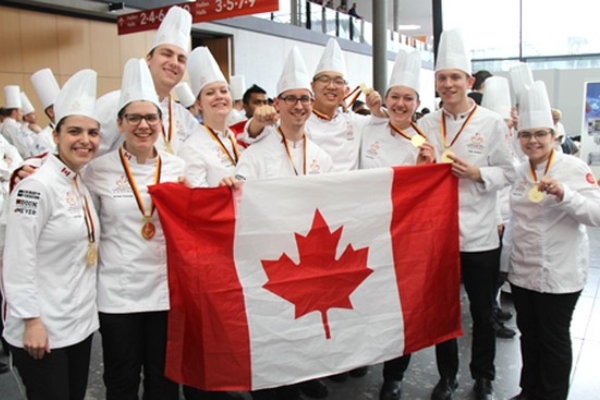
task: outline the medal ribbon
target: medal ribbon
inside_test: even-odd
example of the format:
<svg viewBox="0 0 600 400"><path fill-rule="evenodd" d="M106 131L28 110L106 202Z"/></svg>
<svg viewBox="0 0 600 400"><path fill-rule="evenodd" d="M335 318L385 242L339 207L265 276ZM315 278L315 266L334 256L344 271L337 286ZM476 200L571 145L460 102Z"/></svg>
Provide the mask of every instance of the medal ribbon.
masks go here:
<svg viewBox="0 0 600 400"><path fill-rule="evenodd" d="M460 129L450 144L451 145L447 145L446 135L447 137L446 129L446 119L445 114L442 110L442 126L441 124L442 131L442 135L444 146L444 148L449 148L453 146L456 141L463 131L467 124L470 120L474 114L477 109L477 104L469 114L463 123Z"/></svg>
<svg viewBox="0 0 600 400"><path fill-rule="evenodd" d="M413 138L409 136L403 131L398 127L394 125L390 122L389 125L391 129L395 132L399 134L408 140L412 139ZM411 121L410 124L412 128L416 131L418 135L422 136L423 138L427 140L428 139L426 135L421 131L415 123Z"/></svg>
<svg viewBox="0 0 600 400"><path fill-rule="evenodd" d="M229 133L227 136L231 143L233 151L233 157L227 149L217 133L213 129L206 125L204 125L207 129L212 138L216 141L235 167L237 164L239 157L239 153L235 142Z"/></svg>
<svg viewBox="0 0 600 400"><path fill-rule="evenodd" d="M145 208L138 189L133 175L130 169L122 148L120 148L119 151L120 159L125 171L126 176L131 187L134 193L135 198L139 209L143 215L143 219L151 219L155 209L154 204L151 199L150 204L150 210L148 216L146 213ZM157 157L155 173L154 184L158 184L160 181L162 164L162 160L159 154Z"/></svg>
<svg viewBox="0 0 600 400"><path fill-rule="evenodd" d="M344 109L349 109L354 103L358 98L362 92L360 86L361 85L357 86L350 92L344 97ZM348 100L350 98L350 102L346 102L347 98Z"/></svg>
<svg viewBox="0 0 600 400"><path fill-rule="evenodd" d="M552 150L550 155L545 169L542 178L545 177L549 170L554 160L555 151L553 150ZM531 176L535 184L539 183L538 182L536 172L530 160L530 170Z"/></svg>
<svg viewBox="0 0 600 400"><path fill-rule="evenodd" d="M88 200L85 194L80 192L79 186L77 182L77 177L73 178L73 183L75 187L78 198L83 197L84 201L82 207L84 214L84 218L86 226L88 237L88 243L95 243L95 229L92 215Z"/></svg>
<svg viewBox="0 0 600 400"><path fill-rule="evenodd" d="M292 158L291 152L287 143L287 141L280 127L277 128L279 134L281 135L285 150L288 158L294 170L296 176L298 176L299 175ZM307 141L306 134L304 134L303 137L303 175L306 175L306 159Z"/></svg>
<svg viewBox="0 0 600 400"><path fill-rule="evenodd" d="M172 104L173 102L171 97L169 94L169 129L168 136L165 131L164 124L161 123L162 133L163 139L167 147L170 146L171 140L172 142L173 130L173 108Z"/></svg>

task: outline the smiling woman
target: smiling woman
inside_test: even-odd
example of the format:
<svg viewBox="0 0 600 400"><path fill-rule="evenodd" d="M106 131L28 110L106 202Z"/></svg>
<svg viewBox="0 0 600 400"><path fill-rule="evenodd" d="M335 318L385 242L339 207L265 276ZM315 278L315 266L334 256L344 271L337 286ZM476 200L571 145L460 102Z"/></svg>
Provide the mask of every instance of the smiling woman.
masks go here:
<svg viewBox="0 0 600 400"><path fill-rule="evenodd" d="M73 75L65 84L55 100L54 109L58 123L54 135L59 154L47 157L46 162L30 177L19 182L11 194L6 236L6 250L4 254L3 275L7 309L4 334L17 367L25 385L28 399L84 399L87 385L92 334L98 327L96 300L96 288L97 240L101 234L96 211L79 173L95 154L99 143L99 124L95 115L96 73L91 70L83 70Z"/></svg>
<svg viewBox="0 0 600 400"><path fill-rule="evenodd" d="M201 112L203 119L201 131L189 138L179 154L186 162L186 175L193 187L214 187L218 185L222 178L233 175L234 170L239 158L239 150L233 134L226 125L226 120L232 108L232 98L226 79L208 48L204 47L198 47L192 51L188 65L188 72L193 93L196 97L196 107Z"/></svg>
<svg viewBox="0 0 600 400"><path fill-rule="evenodd" d="M169 302L164 236L156 211L148 193L148 185L169 181L177 181L184 171L183 161L174 155L157 151L155 144L161 132L161 112L151 76L146 61L142 59L130 59L125 66L119 103L118 126L125 139L121 148L95 159L85 171L85 179L100 210L100 222L105 227L101 244L98 280L98 303L107 399L136 398L140 384L140 376L143 371L145 399L178 400L178 385L164 377L164 367L166 347L167 313Z"/></svg>

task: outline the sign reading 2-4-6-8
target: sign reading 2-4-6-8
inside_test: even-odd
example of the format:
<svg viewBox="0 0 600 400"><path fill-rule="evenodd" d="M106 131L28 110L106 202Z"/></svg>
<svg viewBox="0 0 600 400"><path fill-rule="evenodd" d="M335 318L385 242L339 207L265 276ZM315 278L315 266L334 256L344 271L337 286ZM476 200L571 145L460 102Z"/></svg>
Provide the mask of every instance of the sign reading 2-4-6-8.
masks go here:
<svg viewBox="0 0 600 400"><path fill-rule="evenodd" d="M194 3L184 3L177 5L188 11L192 16L193 23L205 22L215 20L235 17L245 15L276 11L279 9L279 0L199 0ZM157 29L167 12L171 6L167 6L119 16L117 20L118 30L119 35Z"/></svg>

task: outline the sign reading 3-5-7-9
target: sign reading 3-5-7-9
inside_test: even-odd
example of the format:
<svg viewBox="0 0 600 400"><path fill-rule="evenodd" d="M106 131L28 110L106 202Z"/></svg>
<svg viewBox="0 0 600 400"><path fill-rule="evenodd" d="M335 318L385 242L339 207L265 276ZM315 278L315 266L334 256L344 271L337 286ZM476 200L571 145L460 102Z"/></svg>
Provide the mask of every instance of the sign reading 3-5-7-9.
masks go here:
<svg viewBox="0 0 600 400"><path fill-rule="evenodd" d="M193 23L205 22L215 20L235 17L245 15L276 11L279 9L279 0L198 0L193 3L186 3L178 4L178 6L188 11L192 16ZM121 35L138 32L157 29L167 12L171 6L157 8L141 11L129 14L122 15L117 18L118 34Z"/></svg>

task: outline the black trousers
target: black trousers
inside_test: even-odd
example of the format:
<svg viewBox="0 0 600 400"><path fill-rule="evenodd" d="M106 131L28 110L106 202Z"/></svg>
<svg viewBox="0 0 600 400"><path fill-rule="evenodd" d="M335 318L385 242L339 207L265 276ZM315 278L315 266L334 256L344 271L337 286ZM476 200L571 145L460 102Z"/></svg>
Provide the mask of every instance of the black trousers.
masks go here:
<svg viewBox="0 0 600 400"><path fill-rule="evenodd" d="M495 379L495 369L494 362L496 347L496 342L493 327L493 309L495 286L498 279L500 248L488 251L478 252L461 252L461 263L462 279L469 301L469 308L473 323L470 370L473 379L479 379L483 378L491 380ZM458 345L456 339L452 339L436 346L436 355L438 370L442 378L455 378L457 374L459 361L458 356Z"/></svg>
<svg viewBox="0 0 600 400"><path fill-rule="evenodd" d="M146 312L126 314L114 314L100 313L100 331L102 335L103 358L104 364L104 379L107 400L127 400L138 399L138 394L142 370L144 375L143 388L143 399L148 400L179 400L178 384L166 378L164 374L165 366L167 331L167 310L158 312Z"/></svg>
<svg viewBox="0 0 600 400"><path fill-rule="evenodd" d="M567 399L569 387L569 380L572 364L572 348L570 332L570 327L573 313L581 291L573 293L561 294L542 293L525 289L511 284L513 299L517 315L517 325L521 333L520 339L522 359L522 365L520 384L523 391L545 400L563 400Z"/></svg>
<svg viewBox="0 0 600 400"><path fill-rule="evenodd" d="M12 354L14 363L24 383L28 400L84 400L88 381L92 336L79 343L63 348L53 349L40 360L36 360L21 348L9 346Z"/></svg>

